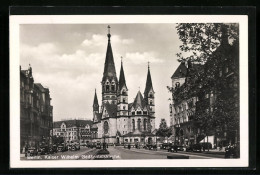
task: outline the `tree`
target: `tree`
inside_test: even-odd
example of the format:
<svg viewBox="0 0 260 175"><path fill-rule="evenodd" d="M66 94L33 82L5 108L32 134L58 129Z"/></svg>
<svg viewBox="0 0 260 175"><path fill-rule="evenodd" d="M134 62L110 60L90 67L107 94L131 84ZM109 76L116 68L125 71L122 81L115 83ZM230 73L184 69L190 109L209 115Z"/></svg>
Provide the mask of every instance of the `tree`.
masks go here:
<svg viewBox="0 0 260 175"><path fill-rule="evenodd" d="M177 31L182 44L180 47L181 52L177 54L178 61L188 63L188 71L186 81L181 89L168 89L173 92L173 97L175 100L189 98L189 96L197 96L199 100L196 105L196 113L194 119L198 125L198 127L204 130L204 134L207 135L212 131L212 128L223 127L227 128L231 131L238 130L239 126L238 102L239 102L238 92L239 66L238 61L234 61L235 58L238 58L239 38L238 28L237 24L203 23L182 23L177 25ZM219 76L225 66L228 64L234 74L228 78L225 76ZM205 100L205 96L211 95L209 94L214 94L214 103L210 103ZM194 63L203 65L203 69L197 70L193 68ZM230 87L235 83L237 87Z"/></svg>
<svg viewBox="0 0 260 175"><path fill-rule="evenodd" d="M223 33L228 35L230 40L238 40L238 28L237 24L210 23L179 23L176 28L179 38L182 42L182 44L180 47L181 52L177 53L178 60L181 62L185 61L186 62L189 60L193 62L205 63L208 59L213 53L220 45L223 39Z"/></svg>
<svg viewBox="0 0 260 175"><path fill-rule="evenodd" d="M157 136L166 137L167 137L171 136L172 132L171 134L171 129L168 127L165 119L161 119L161 120L158 131L156 133Z"/></svg>

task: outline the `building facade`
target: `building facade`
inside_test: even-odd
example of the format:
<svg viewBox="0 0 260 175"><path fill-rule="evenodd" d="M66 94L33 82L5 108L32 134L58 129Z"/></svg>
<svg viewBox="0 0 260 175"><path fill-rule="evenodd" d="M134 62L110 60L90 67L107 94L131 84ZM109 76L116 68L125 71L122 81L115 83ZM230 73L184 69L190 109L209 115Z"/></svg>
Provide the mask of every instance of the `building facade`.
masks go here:
<svg viewBox="0 0 260 175"><path fill-rule="evenodd" d="M34 83L34 79L32 73L32 69L30 65L28 70L21 70L20 66L20 148L22 149L26 146L33 146L37 147L41 144L49 144L51 140L50 135L52 128L53 117L52 113L53 109L51 102L50 92L48 88L43 87L40 83Z"/></svg>
<svg viewBox="0 0 260 175"><path fill-rule="evenodd" d="M223 146L229 143L235 143L239 142L239 87L238 83L239 77L239 62L238 41L236 41L231 45L228 40L227 36L223 35L220 45L208 60L211 60L202 65L201 64L181 63L172 76L172 104L170 104L170 116L171 126L174 126L173 134L175 142L182 145L188 145L201 142L209 142L215 146ZM202 78L207 79L203 81L197 78L191 78L192 71L200 74ZM205 121L198 120L199 118Z"/></svg>
<svg viewBox="0 0 260 175"><path fill-rule="evenodd" d="M172 88L175 93L175 97L173 94L172 100L172 104L170 104L170 123L173 129L172 131L173 135L173 141L177 144L184 145L188 145L196 143L196 139L197 129L194 125L193 117L194 117L196 106L197 98L196 96L189 96L183 97L186 95L180 96L176 96L176 94L181 94L181 92L185 91L185 82L189 81L188 80L187 78L188 72L188 65L185 65L185 63L181 63L174 73L171 78L172 80ZM199 65L192 65L197 69L198 69Z"/></svg>
<svg viewBox="0 0 260 175"><path fill-rule="evenodd" d="M95 91L93 106L93 119L94 125L98 130L98 137L96 140L103 142L113 143L138 142L151 142L155 141L155 136L152 132L155 128L155 93L153 88L149 64L148 66L148 70L145 90L143 96L140 91L138 91L133 103L129 103L128 90L125 77L123 65L121 60L121 66L119 80L117 77L114 61L111 44L111 35L109 30L108 35L108 43L107 47L103 77L101 82L102 86L102 99L101 106L99 106L97 96Z"/></svg>
<svg viewBox="0 0 260 175"><path fill-rule="evenodd" d="M91 141L97 137L97 130L96 128L92 128L93 122L90 120L78 120L74 119L76 120L71 120L57 121L53 123L53 136L56 137L61 137L65 143L77 142L83 144L87 143Z"/></svg>

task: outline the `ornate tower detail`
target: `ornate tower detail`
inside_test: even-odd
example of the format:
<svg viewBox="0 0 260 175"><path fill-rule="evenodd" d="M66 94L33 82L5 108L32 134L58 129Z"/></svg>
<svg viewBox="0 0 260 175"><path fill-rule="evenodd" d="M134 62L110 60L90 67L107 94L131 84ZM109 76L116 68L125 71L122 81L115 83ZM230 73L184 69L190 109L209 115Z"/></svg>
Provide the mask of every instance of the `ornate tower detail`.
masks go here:
<svg viewBox="0 0 260 175"><path fill-rule="evenodd" d="M150 71L149 61L148 63L148 71L147 76L146 85L144 93L144 98L149 108L149 112L152 117L154 117L155 112L155 108L154 95L155 93L153 89L152 81Z"/></svg>
<svg viewBox="0 0 260 175"><path fill-rule="evenodd" d="M116 74L112 49L110 40L111 36L110 31L110 26L108 26L108 35L107 33L108 38L108 42L106 55L104 69L102 81L102 102L103 104L107 102L111 104L116 104L117 100L118 81Z"/></svg>
<svg viewBox="0 0 260 175"><path fill-rule="evenodd" d="M95 92L93 104L93 114L98 113L99 113L99 105L97 96L96 92L96 88L95 91Z"/></svg>
<svg viewBox="0 0 260 175"><path fill-rule="evenodd" d="M121 67L119 81L118 87L117 102L117 115L120 116L128 116L128 90L126 84L125 76L124 74L123 63L121 59ZM122 60L122 57L121 58Z"/></svg>

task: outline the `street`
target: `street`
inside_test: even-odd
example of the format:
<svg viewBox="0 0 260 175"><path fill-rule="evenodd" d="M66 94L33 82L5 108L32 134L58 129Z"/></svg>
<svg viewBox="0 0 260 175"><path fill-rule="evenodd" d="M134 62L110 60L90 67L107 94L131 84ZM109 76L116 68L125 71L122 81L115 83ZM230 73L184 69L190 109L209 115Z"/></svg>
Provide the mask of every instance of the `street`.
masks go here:
<svg viewBox="0 0 260 175"><path fill-rule="evenodd" d="M176 155L181 156L189 156L189 159L210 159L214 158L215 159L224 158L224 156L222 155L211 155L204 153L194 153L181 151L176 153L168 152L166 151L168 150L160 150L156 151L143 149L138 149L132 148L129 150L122 147L109 147L108 149L111 155L119 155L117 159L167 159L167 156L172 156Z"/></svg>
<svg viewBox="0 0 260 175"><path fill-rule="evenodd" d="M180 151L176 153L177 152L167 152L167 150L156 150L158 151L143 149L135 149L137 148L126 149L120 146L116 147L111 146L107 150L111 153L107 156L112 157L113 160L122 159L167 159L167 156L172 156L174 160L174 158L178 158L186 156L190 159L215 159L224 158L224 156L219 154L217 154L199 153ZM71 151L59 152L52 154L45 155L41 155L29 157L21 157L21 160L80 160L90 160L94 159L97 155L96 154L99 149L93 149L85 147L81 147L81 149L76 151Z"/></svg>

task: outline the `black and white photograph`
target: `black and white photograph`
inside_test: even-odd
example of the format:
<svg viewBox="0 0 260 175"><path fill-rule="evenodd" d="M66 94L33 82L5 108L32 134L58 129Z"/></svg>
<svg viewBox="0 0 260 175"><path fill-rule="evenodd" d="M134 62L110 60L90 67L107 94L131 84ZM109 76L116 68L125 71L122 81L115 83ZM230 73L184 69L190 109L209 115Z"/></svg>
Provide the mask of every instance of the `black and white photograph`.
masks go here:
<svg viewBox="0 0 260 175"><path fill-rule="evenodd" d="M207 15L200 16L190 15L183 16L173 15L134 15L123 15L39 16L15 16L10 16L10 129L11 167L33 168L70 167L242 167L248 166L248 92L247 17L240 15L213 16Z"/></svg>

